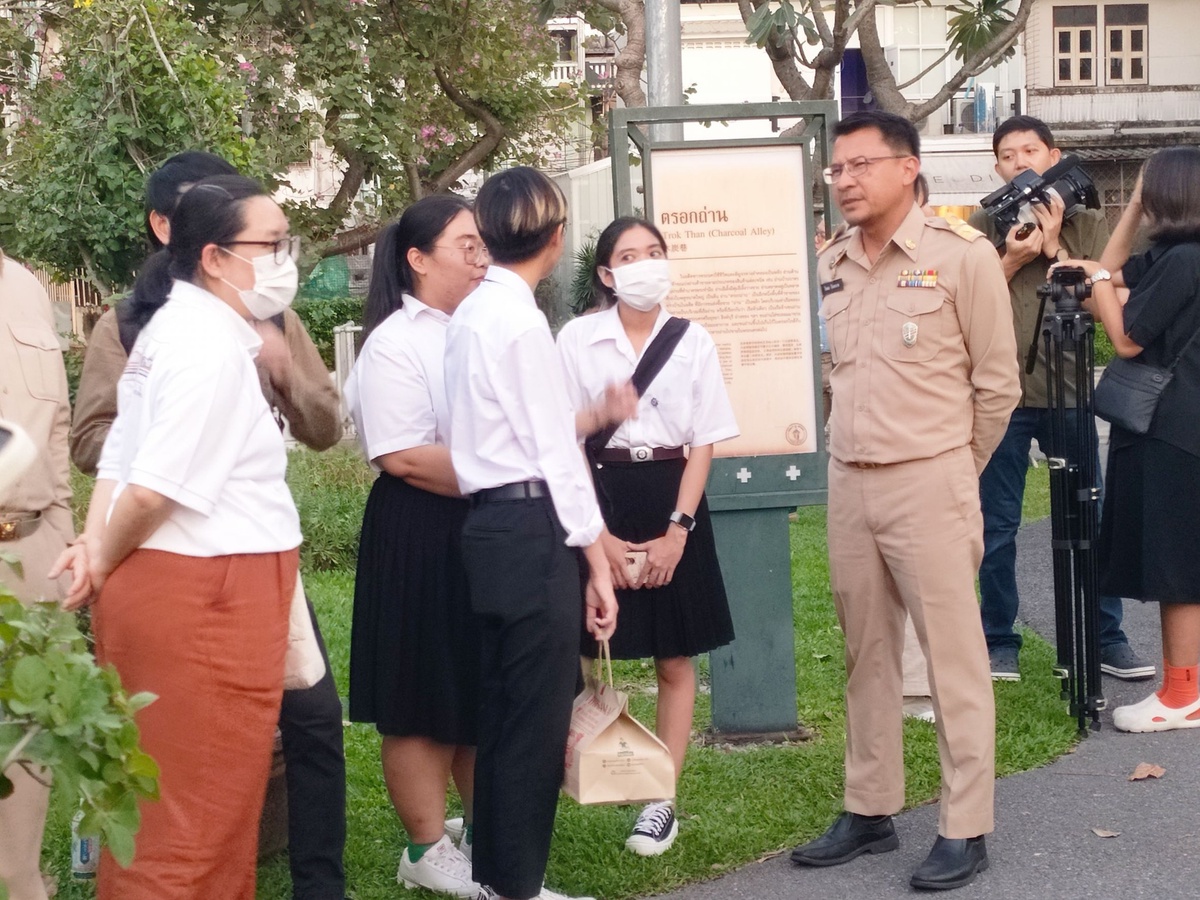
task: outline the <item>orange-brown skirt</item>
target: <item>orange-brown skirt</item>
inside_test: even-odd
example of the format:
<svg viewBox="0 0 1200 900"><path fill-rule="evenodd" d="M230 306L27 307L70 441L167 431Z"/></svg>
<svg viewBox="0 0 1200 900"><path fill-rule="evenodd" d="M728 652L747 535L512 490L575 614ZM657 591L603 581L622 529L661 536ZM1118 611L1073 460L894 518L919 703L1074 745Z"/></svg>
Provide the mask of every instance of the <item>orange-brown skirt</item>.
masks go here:
<svg viewBox="0 0 1200 900"><path fill-rule="evenodd" d="M151 691L159 698L136 715L142 746L161 767L160 801L140 803L141 823L133 865L123 870L106 851L100 859L98 900L183 900L187 898L254 900L258 825L269 774L273 739L280 707L289 610L298 564L298 551L199 558L152 550L137 550L110 575L94 608L93 624L100 662L115 666L128 692Z"/></svg>

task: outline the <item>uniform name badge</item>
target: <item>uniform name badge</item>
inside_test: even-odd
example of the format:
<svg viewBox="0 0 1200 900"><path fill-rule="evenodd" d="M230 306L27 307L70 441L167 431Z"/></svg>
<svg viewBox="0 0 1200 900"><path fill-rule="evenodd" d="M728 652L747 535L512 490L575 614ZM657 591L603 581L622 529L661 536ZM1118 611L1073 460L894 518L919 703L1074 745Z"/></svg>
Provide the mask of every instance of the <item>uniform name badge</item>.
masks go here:
<svg viewBox="0 0 1200 900"><path fill-rule="evenodd" d="M901 330L901 336L903 344L907 348L911 348L915 345L918 335L918 325L914 322L910 321L903 324Z"/></svg>

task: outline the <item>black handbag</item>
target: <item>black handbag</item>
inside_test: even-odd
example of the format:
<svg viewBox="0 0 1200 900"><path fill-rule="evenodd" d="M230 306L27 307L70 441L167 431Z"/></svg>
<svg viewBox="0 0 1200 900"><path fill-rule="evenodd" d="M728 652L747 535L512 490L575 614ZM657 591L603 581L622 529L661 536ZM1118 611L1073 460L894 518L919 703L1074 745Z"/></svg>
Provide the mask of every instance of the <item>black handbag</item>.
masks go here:
<svg viewBox="0 0 1200 900"><path fill-rule="evenodd" d="M1164 368L1121 357L1114 358L1106 367L1094 390L1093 403L1095 415L1134 434L1142 435L1147 434L1152 424L1161 395L1173 378L1173 369L1196 338L1198 331L1189 340L1169 367Z"/></svg>

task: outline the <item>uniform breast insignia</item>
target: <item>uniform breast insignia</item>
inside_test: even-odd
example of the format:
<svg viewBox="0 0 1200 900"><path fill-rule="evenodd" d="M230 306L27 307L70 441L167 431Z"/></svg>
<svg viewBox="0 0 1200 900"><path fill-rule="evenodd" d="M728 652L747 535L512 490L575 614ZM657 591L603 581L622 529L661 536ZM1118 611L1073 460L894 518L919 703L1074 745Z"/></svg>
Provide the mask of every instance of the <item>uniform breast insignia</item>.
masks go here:
<svg viewBox="0 0 1200 900"><path fill-rule="evenodd" d="M836 279L831 281L821 283L820 288L820 293L822 297L840 291L844 289L844 284L842 279Z"/></svg>
<svg viewBox="0 0 1200 900"><path fill-rule="evenodd" d="M897 287L909 288L913 287L932 288L937 286L938 272L929 268L928 270L902 270L897 279Z"/></svg>
<svg viewBox="0 0 1200 900"><path fill-rule="evenodd" d="M910 348L914 346L917 340L919 328L915 322L910 321L903 324L901 330L901 338L903 343L906 348Z"/></svg>

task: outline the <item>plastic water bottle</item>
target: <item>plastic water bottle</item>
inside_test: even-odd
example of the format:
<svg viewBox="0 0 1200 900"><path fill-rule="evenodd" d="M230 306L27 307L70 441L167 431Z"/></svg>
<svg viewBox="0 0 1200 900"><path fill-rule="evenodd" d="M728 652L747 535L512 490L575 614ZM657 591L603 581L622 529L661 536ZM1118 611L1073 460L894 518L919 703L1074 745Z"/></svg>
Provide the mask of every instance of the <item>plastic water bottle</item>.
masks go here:
<svg viewBox="0 0 1200 900"><path fill-rule="evenodd" d="M99 840L97 836L91 835L81 835L79 827L83 817L83 811L79 810L72 820L71 839L72 852L71 867L72 879L79 881L95 881L99 855Z"/></svg>

